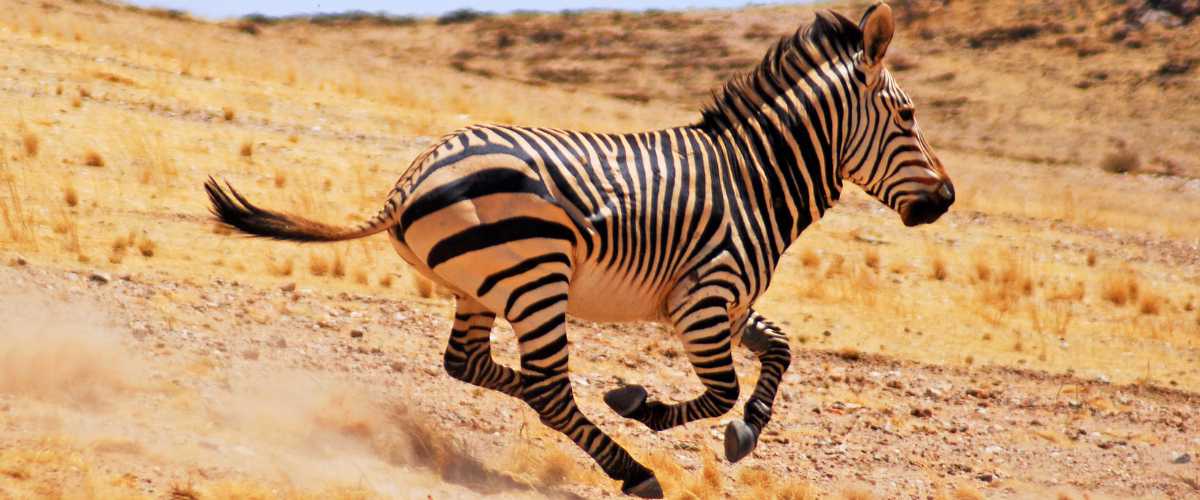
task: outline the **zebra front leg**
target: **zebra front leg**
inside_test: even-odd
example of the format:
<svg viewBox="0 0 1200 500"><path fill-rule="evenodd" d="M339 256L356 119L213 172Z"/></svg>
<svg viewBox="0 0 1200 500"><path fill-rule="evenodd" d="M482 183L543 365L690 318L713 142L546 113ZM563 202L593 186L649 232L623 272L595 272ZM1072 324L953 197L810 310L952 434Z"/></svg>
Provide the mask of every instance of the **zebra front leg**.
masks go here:
<svg viewBox="0 0 1200 500"><path fill-rule="evenodd" d="M741 343L757 355L761 364L761 371L753 394L746 403L744 420L735 420L729 423L726 429L724 446L727 460L737 462L746 456L755 448L759 436L771 418L773 405L778 387L790 363L791 355L787 337L777 327L752 310L743 327Z"/></svg>
<svg viewBox="0 0 1200 500"><path fill-rule="evenodd" d="M457 298L456 303L455 319L444 355L444 366L448 374L457 379L474 385L498 391L514 397L521 397L520 375L514 370L495 362L491 355L490 334L494 325L495 315L476 300L469 298Z"/></svg>
<svg viewBox="0 0 1200 500"><path fill-rule="evenodd" d="M700 396L684 403L667 404L647 399L647 392L642 386L634 385L613 390L606 394L605 402L621 416L638 420L653 430L660 431L700 419L721 416L735 405L739 395L739 388L731 354L730 324L726 298L715 295L703 296L704 283L694 289L683 302L671 308L674 326L681 336L690 362L707 390ZM726 290L715 286L713 292Z"/></svg>
<svg viewBox="0 0 1200 500"><path fill-rule="evenodd" d="M521 380L524 400L536 411L544 424L564 434L591 456L609 477L622 481L622 491L627 494L647 498L661 498L663 494L660 484L652 472L632 458L628 453L588 419L577 407L568 375L569 347L566 334L567 279L565 274L553 274L537 279L530 278L527 284L516 289L510 299L506 316L517 334L521 356Z"/></svg>

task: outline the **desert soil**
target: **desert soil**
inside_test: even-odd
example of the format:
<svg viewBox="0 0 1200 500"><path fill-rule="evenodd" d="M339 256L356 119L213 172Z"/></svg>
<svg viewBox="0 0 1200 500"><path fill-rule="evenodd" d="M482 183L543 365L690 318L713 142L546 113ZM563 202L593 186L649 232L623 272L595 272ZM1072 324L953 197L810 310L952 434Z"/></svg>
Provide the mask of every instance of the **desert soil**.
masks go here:
<svg viewBox="0 0 1200 500"><path fill-rule="evenodd" d="M379 494L411 498L612 496L616 490L565 440L538 429L535 415L520 402L459 383L442 373L440 357L449 328L446 303L330 293L288 286L269 288L219 279L204 283L148 274L114 276L67 271L24 264L0 269L0 281L7 284L1 308L14 319L2 327L10 341L2 347L6 394L0 396L0 450L27 447L53 430L101 471L156 496L187 488L187 484L256 474L299 489L331 484L353 484ZM720 467L726 494L737 495L739 470L750 468L811 482L820 492L864 487L881 498L924 498L949 488L972 488L995 497L1043 497L1051 492L1085 492L1099 498L1200 496L1200 464L1192 458L1200 443L1195 427L1200 415L1200 395L1141 385L1122 385L1006 368L960 368L928 365L857 353L800 349L784 382L776 417L753 455L735 466ZM699 389L676 342L658 327L572 322L573 378L582 409L640 456L678 462L683 477L701 470L705 455L719 452L724 420L707 420L657 434L613 414L601 402L602 394L623 382L641 383L663 399L682 400ZM585 481L561 482L543 472L530 477L512 472L514 459L525 446L565 448ZM449 459L421 453L422 439L447 440L460 456ZM498 357L511 364L514 356L511 330L497 332ZM756 365L744 354L737 360L745 381L751 381ZM439 436L408 432L413 418ZM70 490L68 470L58 484Z"/></svg>

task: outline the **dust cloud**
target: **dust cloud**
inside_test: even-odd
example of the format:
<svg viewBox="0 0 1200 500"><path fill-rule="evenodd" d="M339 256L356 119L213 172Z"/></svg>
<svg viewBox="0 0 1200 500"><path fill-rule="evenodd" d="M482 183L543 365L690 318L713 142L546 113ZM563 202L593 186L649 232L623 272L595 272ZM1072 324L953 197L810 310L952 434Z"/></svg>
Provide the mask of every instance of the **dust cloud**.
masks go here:
<svg viewBox="0 0 1200 500"><path fill-rule="evenodd" d="M140 478L142 492L157 493L185 484L202 497L242 496L262 490L279 497L336 492L392 498L540 498L545 496L489 468L463 450L461 444L402 401L382 404L365 388L323 373L246 363L237 366L193 352L168 356L145 350L111 322L97 306L64 303L39 292L15 294L0 294L0 416L13 424L0 427L0 442L21 443L67 442L88 461L118 475Z"/></svg>

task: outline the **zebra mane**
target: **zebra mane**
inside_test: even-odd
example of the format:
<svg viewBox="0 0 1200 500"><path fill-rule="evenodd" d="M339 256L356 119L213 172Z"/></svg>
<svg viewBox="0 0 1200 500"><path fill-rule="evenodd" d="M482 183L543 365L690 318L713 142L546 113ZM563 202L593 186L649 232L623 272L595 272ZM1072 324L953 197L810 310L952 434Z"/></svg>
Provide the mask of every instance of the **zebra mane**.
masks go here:
<svg viewBox="0 0 1200 500"><path fill-rule="evenodd" d="M739 100L749 104L758 100L746 97L752 94L757 94L767 101L775 99L782 93L794 87L795 83L786 73L783 67L786 62L800 60L799 67L808 67L813 61L817 64L832 60L845 59L862 49L862 32L858 25L841 14L831 10L817 11L814 21L808 24L801 25L793 35L783 37L770 49L756 68L732 78L719 89L714 91L711 102L703 108L701 120L696 126L710 130L730 124L726 110L733 110ZM772 85L761 85L768 81Z"/></svg>

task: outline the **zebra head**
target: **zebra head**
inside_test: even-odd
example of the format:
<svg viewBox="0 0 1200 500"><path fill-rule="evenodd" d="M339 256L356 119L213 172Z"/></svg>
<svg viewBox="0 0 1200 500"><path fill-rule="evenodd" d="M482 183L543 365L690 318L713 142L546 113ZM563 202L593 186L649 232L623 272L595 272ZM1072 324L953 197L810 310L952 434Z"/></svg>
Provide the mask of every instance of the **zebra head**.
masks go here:
<svg viewBox="0 0 1200 500"><path fill-rule="evenodd" d="M884 65L884 57L893 36L895 26L891 8L881 2L868 8L859 24L862 35L862 50L854 55L852 74L858 102L851 107L851 116L857 123L852 129L857 137L850 137L849 143L859 145L844 159L841 176L860 186L868 193L897 212L907 227L934 222L950 208L955 198L954 187L941 162L925 140L916 118L914 105Z"/></svg>

